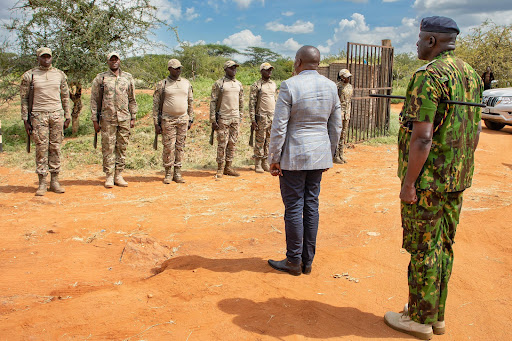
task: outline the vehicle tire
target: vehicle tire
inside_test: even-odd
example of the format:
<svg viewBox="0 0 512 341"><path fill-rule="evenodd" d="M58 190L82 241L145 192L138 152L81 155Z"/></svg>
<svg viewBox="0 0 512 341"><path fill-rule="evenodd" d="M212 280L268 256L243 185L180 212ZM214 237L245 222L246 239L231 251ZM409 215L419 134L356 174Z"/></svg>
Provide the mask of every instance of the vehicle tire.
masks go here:
<svg viewBox="0 0 512 341"><path fill-rule="evenodd" d="M505 124L495 122L488 120L484 120L484 122L487 128L492 130L496 130L497 131L502 129L505 125Z"/></svg>

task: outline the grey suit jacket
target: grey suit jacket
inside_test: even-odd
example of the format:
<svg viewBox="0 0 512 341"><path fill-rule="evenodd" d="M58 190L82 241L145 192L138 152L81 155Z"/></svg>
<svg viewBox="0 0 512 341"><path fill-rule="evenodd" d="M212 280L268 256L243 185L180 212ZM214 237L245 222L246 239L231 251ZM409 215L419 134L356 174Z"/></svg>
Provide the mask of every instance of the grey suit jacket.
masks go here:
<svg viewBox="0 0 512 341"><path fill-rule="evenodd" d="M268 159L270 163L279 163L282 170L314 170L331 168L333 164L333 158L340 136L342 124L340 102L338 97L336 84L314 70L305 70L298 75L282 82L276 105L271 131Z"/></svg>

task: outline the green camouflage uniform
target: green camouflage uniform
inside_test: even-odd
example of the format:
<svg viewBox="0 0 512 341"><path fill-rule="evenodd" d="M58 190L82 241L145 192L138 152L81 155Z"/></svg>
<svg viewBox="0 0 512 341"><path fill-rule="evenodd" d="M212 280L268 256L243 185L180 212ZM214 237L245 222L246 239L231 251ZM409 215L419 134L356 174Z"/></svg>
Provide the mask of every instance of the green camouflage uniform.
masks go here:
<svg viewBox="0 0 512 341"><path fill-rule="evenodd" d="M158 112L160 105L161 95L165 81L165 87L171 87L178 82L184 82L188 83L187 107L187 112L179 116L170 115L163 110L161 123L162 133L163 152L162 156L164 168L169 168L173 166L181 168L184 154L185 142L187 134L189 121L192 122L194 119L193 104L193 93L192 86L188 80L181 77L176 81L169 77L159 82L156 87L153 97L153 113L154 125L158 124Z"/></svg>
<svg viewBox="0 0 512 341"><path fill-rule="evenodd" d="M338 94L340 99L342 115L342 129L340 138L336 152L334 156L344 161L344 155L345 141L351 114L351 100L353 93L353 88L350 83L338 82Z"/></svg>
<svg viewBox="0 0 512 341"><path fill-rule="evenodd" d="M462 192L471 185L474 168L474 152L481 115L478 107L439 103L443 99L480 103L482 94L482 81L470 65L455 57L453 50L442 53L429 63L417 70L409 82L404 106L400 115L398 175L403 183L407 171L409 148L413 122L432 122L434 130L432 144L428 157L415 184L418 200L416 204L401 203L403 235L403 247L412 255L408 270L409 294L409 310L411 319L422 324L428 324L444 320L448 281L450 277L453 263L453 244L462 204Z"/></svg>
<svg viewBox="0 0 512 341"><path fill-rule="evenodd" d="M91 121L97 121L97 104L99 97L100 84L103 82L104 88L100 126L101 130L103 162L103 171L107 174L111 174L115 171L123 171L125 167L126 149L128 144L130 133L130 121L135 120L138 107L135 99L134 88L134 81L131 74L120 70L118 77L111 70L98 74L93 81L91 89Z"/></svg>
<svg viewBox="0 0 512 341"><path fill-rule="evenodd" d="M232 112L231 114L226 115L221 112L217 122L220 128L216 131L218 144L217 151L217 156L216 160L219 165L225 161L232 162L234 158L236 143L238 139L240 120L241 122L243 111L243 86L241 82L235 79L231 81L228 77L223 77L215 82L212 87L210 106L210 121L211 123L215 122L215 112L217 104L217 101L221 93L221 87L226 91L226 87L231 85L229 84L233 82L237 84L240 88L238 98L238 108L231 108ZM224 101L225 94L222 94L222 101ZM237 111L239 113L232 114Z"/></svg>
<svg viewBox="0 0 512 341"><path fill-rule="evenodd" d="M39 66L28 71L23 74L20 87L21 107L21 116L22 120L27 120L28 116L28 108L30 84L32 79L32 75L34 75L34 95L33 110L31 114L31 122L33 129L32 134L36 148L36 174L45 175L49 172L59 174L61 166L61 145L63 138L63 129L64 119L70 119L69 89L67 83L67 77L62 71L51 66L47 68ZM59 110L49 111L37 111L39 95L38 88L47 86L45 80L49 78L44 76L48 72L58 73L60 77L60 97L62 106Z"/></svg>
<svg viewBox="0 0 512 341"><path fill-rule="evenodd" d="M276 83L270 79L267 83L262 78L251 85L250 91L249 110L251 122L257 122L257 128L255 133L254 158L265 159L268 157L268 150L270 138L270 133L274 114L274 110L271 112L264 112L259 109L259 103L261 96L262 86L266 84L275 89L274 92L274 99L277 100L278 93ZM274 105L275 107L275 100Z"/></svg>

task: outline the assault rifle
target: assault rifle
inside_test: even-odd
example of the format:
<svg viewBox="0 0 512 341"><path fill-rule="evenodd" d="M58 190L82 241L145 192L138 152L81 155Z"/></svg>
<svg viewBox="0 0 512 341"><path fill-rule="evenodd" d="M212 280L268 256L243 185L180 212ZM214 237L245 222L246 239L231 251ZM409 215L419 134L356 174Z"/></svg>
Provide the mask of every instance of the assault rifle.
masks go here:
<svg viewBox="0 0 512 341"><path fill-rule="evenodd" d="M98 124L99 125L100 125L102 109L102 104L104 93L104 76L100 85L98 102L97 103L97 109L96 116ZM97 147L97 136L98 134L95 129L94 141L93 142L94 149L98 148Z"/></svg>
<svg viewBox="0 0 512 341"><path fill-rule="evenodd" d="M162 117L163 109L163 105L165 98L165 94L166 80L164 80L164 84L160 94L160 99L158 113L157 124L160 128L161 130ZM158 133L156 129L155 130L155 136L153 144L154 151L158 149Z"/></svg>
<svg viewBox="0 0 512 341"><path fill-rule="evenodd" d="M29 89L28 104L28 112L27 121L30 128L27 132L27 136L26 149L27 153L30 153L31 145L31 134L33 129L31 121L31 117L33 108L34 94L34 86L33 75L32 73L31 80Z"/></svg>
<svg viewBox="0 0 512 341"><path fill-rule="evenodd" d="M223 88L224 80L223 78L222 84L220 88L220 93L218 97L216 102L215 113L215 120L218 124L220 107L222 101L223 93ZM210 145L213 145L214 135L215 130L212 127L209 141Z"/></svg>
<svg viewBox="0 0 512 341"><path fill-rule="evenodd" d="M485 108L486 106L485 104L479 103L470 102L454 101L445 99L441 99L440 103L442 103L460 105L470 106L481 107ZM405 100L407 98L404 96L400 96L381 94L370 94L369 96L371 97L395 99L401 99Z"/></svg>

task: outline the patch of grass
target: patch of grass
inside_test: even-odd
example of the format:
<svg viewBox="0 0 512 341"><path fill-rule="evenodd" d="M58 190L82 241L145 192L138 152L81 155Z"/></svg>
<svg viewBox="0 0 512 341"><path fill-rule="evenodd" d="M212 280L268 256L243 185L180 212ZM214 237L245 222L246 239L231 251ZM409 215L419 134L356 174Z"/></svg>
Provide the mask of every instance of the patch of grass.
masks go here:
<svg viewBox="0 0 512 341"><path fill-rule="evenodd" d="M367 141L361 142L365 145L390 145L397 144L398 133L399 129L399 112L391 109L390 120L390 124L388 134L385 136L376 137Z"/></svg>

